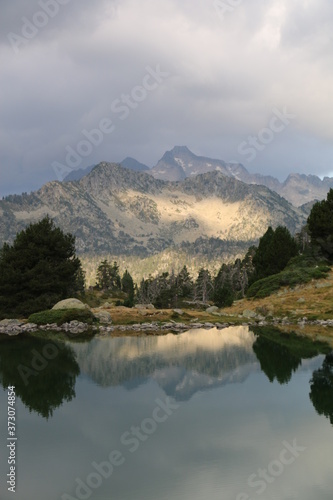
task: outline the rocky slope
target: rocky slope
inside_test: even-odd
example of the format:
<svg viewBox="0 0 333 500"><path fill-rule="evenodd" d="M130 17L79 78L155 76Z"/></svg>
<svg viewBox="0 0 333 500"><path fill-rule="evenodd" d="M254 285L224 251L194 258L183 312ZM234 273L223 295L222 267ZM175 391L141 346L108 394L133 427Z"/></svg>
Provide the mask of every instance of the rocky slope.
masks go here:
<svg viewBox="0 0 333 500"><path fill-rule="evenodd" d="M28 224L49 214L63 230L75 234L78 252L107 253L147 256L182 243L200 244L210 238L244 243L258 239L269 226L286 225L293 233L304 224L308 214L306 210L295 208L279 195L261 185L249 185L215 171L185 179L180 182L168 182L156 179L152 175L123 168L119 165L102 162L79 181L63 183L56 181L44 185L40 190L29 195L10 195L0 202L0 246L6 241L12 241L17 232Z"/></svg>
<svg viewBox="0 0 333 500"><path fill-rule="evenodd" d="M276 192L286 199L295 206L300 206L316 199L319 200L326 198L327 193L333 185L333 178L326 177L322 180L315 175L294 174L290 174L286 180L282 183L277 179L268 175L255 174L249 173L242 164L232 163L227 163L221 160L198 156L194 154L185 146L176 146L171 151L167 151L154 168L149 171L156 179L172 181L177 181L200 174L213 171L217 171L248 184L254 184L263 185Z"/></svg>

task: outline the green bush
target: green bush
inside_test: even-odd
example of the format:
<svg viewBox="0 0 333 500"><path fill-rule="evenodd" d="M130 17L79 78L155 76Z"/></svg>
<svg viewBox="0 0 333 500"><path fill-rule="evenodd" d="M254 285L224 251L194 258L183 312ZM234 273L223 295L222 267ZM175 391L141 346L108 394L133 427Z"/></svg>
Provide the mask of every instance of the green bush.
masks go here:
<svg viewBox="0 0 333 500"><path fill-rule="evenodd" d="M329 266L322 262L319 262L312 258L299 256L292 259L286 268L279 273L259 280L253 283L249 288L247 292L247 297L260 298L264 298L277 291L282 287L287 286L293 287L299 284L304 284L314 279L326 278L327 274L330 270Z"/></svg>
<svg viewBox="0 0 333 500"><path fill-rule="evenodd" d="M88 310L70 309L65 310L48 310L33 314L28 317L28 322L37 324L38 325L54 324L55 323L59 326L65 323L76 320L84 323L91 324L96 321L96 320L92 312Z"/></svg>

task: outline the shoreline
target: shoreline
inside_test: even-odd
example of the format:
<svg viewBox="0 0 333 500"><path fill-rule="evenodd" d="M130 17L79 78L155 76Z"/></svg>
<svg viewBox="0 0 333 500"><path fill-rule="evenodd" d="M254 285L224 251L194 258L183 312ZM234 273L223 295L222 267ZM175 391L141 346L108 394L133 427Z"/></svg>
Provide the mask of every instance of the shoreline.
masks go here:
<svg viewBox="0 0 333 500"><path fill-rule="evenodd" d="M165 335L169 333L179 334L192 329L206 329L207 331L214 327L220 330L235 326L271 328L279 329L283 333L294 333L299 336L311 338L314 341L322 341L327 343L333 347L333 319L329 320L309 320L305 318L296 322L289 321L285 318L274 318L274 320L249 320L245 321L238 317L227 319L225 317L219 321L215 317L210 321L175 321L171 320L163 322L151 321L139 322L131 324L113 324L91 325L74 321L59 326L55 324L39 325L28 323L18 320L8 320L8 326L0 325L0 337L16 337L29 334L33 336L45 333L54 334L54 341L59 334L65 334L68 339L82 338L83 336L87 338L111 336L115 337L124 336L154 336Z"/></svg>

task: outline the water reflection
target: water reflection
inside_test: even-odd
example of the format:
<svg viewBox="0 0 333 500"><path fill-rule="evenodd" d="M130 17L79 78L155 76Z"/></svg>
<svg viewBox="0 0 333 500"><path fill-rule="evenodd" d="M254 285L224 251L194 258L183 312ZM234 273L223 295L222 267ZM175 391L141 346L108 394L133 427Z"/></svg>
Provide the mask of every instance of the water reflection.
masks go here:
<svg viewBox="0 0 333 500"><path fill-rule="evenodd" d="M189 400L195 393L234 383L244 382L250 374L261 370L272 383L276 380L279 384L287 384L304 360L330 351L326 345L293 335L287 335L275 328L254 328L252 332L248 327L239 326L221 330L214 328L210 330L194 329L179 335L170 334L162 336L105 338L95 338L89 342L65 344L31 337L12 339L2 338L0 342L0 382L4 388L14 384L17 394L30 411L34 411L48 419L57 407L75 398L76 379L80 372L88 377L101 387L122 386L131 391L150 381L155 381L164 393L180 401ZM333 424L333 364L332 355L327 355L321 368L312 374L310 398L318 413L326 416Z"/></svg>
<svg viewBox="0 0 333 500"><path fill-rule="evenodd" d="M330 421L333 426L333 353L329 353L324 360L322 368L313 372L313 375L310 383L311 387L310 398L316 410L319 415L325 415Z"/></svg>
<svg viewBox="0 0 333 500"><path fill-rule="evenodd" d="M253 328L256 335L256 340L253 346L253 349L260 363L261 369L272 383L275 379L281 384L287 384L291 379L292 375L299 367L304 359L312 358L319 354L328 352L328 348L324 344L317 342L291 334L286 334L275 328Z"/></svg>
<svg viewBox="0 0 333 500"><path fill-rule="evenodd" d="M0 346L0 382L3 388L14 385L16 389L16 395L20 397L22 401L30 411L34 411L47 419L53 415L53 411L65 401L71 401L75 396L75 383L80 371L71 348L63 343L51 342L46 340L34 338L21 338L17 339L1 339Z"/></svg>
<svg viewBox="0 0 333 500"><path fill-rule="evenodd" d="M326 353L327 347L292 336L287 337L277 330L249 330L246 326L221 330L194 330L178 335L143 337L96 338L88 342L60 344L30 338L0 339L0 381L3 386L16 385L17 393L31 413L18 403L19 439L19 477L17 500L80 498L76 493L76 477L85 480L95 469L92 464L100 464L106 460L111 450L120 450L126 462L93 490L89 498L96 500L115 498L119 500L190 499L228 500L258 498L257 488L247 480L279 460L284 441L307 449L267 485L263 498L269 500L299 498L307 500L332 498L333 487L330 466L332 461L333 433L326 419L318 417L313 408L332 421L333 360L331 355L317 356L319 352ZM173 397L177 399L178 409L152 433L146 432L137 451L133 454L121 439L125 433L149 428L157 400L174 402ZM44 368L30 377L27 385L17 368L22 365L34 368L36 353L51 354L45 347L51 344L56 346L58 353ZM6 415L0 413L0 432L5 437L7 429ZM7 463L0 461L0 477L6 477ZM6 405L6 393L0 390L0 405ZM0 491L4 500L11 498L11 494ZM309 382L311 378L311 392L309 400Z"/></svg>
<svg viewBox="0 0 333 500"><path fill-rule="evenodd" d="M77 357L81 372L87 375L102 387L122 385L132 390L150 379L154 379L167 394L179 400L186 400L199 390L203 390L233 382L242 382L252 372L258 370L258 364L252 348L255 338L254 334L244 327L233 327L225 330L218 330L214 328L210 330L197 329L186 332L180 335L174 335L139 337L126 337L107 339L94 339L88 344L80 344L73 346Z"/></svg>

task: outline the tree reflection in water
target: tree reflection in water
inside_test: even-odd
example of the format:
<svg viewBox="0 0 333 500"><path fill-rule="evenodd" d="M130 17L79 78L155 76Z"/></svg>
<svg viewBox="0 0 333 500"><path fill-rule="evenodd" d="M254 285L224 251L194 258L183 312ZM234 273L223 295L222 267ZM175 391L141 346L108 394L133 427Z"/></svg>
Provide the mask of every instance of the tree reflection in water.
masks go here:
<svg viewBox="0 0 333 500"><path fill-rule="evenodd" d="M52 416L55 409L65 401L70 402L75 396L75 383L80 371L72 349L64 343L28 337L16 339L0 339L0 382L5 390L9 386L15 386L16 394L30 411L35 411L46 419ZM42 353L52 353L53 359L47 359ZM42 357L36 362L38 354Z"/></svg>
<svg viewBox="0 0 333 500"><path fill-rule="evenodd" d="M277 329L273 328L254 328L254 331L257 336L253 349L256 354L262 370L272 383L275 378L281 384L288 383L292 377L292 373L296 371L303 359L312 358L320 354L326 354L323 364L321 368L313 372L310 384L311 390L309 395L312 403L318 414L327 417L333 426L333 353L327 344L291 334L285 334Z"/></svg>
<svg viewBox="0 0 333 500"><path fill-rule="evenodd" d="M253 349L259 361L262 370L272 383L275 379L281 384L287 384L291 379L292 375L298 368L301 364L303 359L310 359L320 354L328 353L329 349L327 345L321 342L314 342L310 339L298 336L292 333L287 334L276 328L271 327L267 328L252 328L257 337Z"/></svg>
<svg viewBox="0 0 333 500"><path fill-rule="evenodd" d="M310 398L314 407L319 415L325 415L330 421L333 426L333 353L329 353L325 358L322 367L314 372L310 382L311 386Z"/></svg>

